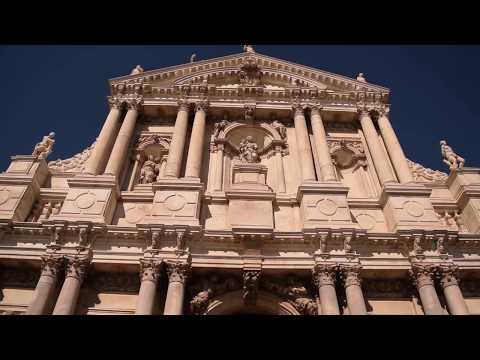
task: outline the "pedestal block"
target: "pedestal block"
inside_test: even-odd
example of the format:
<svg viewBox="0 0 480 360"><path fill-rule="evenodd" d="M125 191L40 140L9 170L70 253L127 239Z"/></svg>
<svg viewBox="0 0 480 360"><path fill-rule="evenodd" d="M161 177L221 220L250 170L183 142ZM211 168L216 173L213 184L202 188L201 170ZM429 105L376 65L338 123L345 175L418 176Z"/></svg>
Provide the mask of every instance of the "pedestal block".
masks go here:
<svg viewBox="0 0 480 360"><path fill-rule="evenodd" d="M423 229L441 229L442 225L435 213L434 209L431 202L430 197L432 190L427 188L423 185L419 184L398 184L391 183L385 184L380 199L381 204L389 231L395 232L398 230Z"/></svg>
<svg viewBox="0 0 480 360"><path fill-rule="evenodd" d="M480 168L466 167L460 170L453 170L447 180L447 185L454 199L457 203L462 212L462 219L465 225L470 232L476 233L480 232Z"/></svg>
<svg viewBox="0 0 480 360"><path fill-rule="evenodd" d="M154 197L151 215L146 218L145 222L154 224L156 223L167 224L181 224L193 226L199 226L199 221L201 206L201 199L204 189L204 184L198 179L162 179L152 185L154 193Z"/></svg>
<svg viewBox="0 0 480 360"><path fill-rule="evenodd" d="M228 200L228 216L229 222L234 232L257 233L272 233L274 225L273 202L275 198L275 194L270 187L266 185L267 167L259 164L237 164L233 166L232 183L228 188L225 193Z"/></svg>
<svg viewBox="0 0 480 360"><path fill-rule="evenodd" d="M346 226L350 228L354 226L347 201L347 196L349 188L344 186L340 183L336 182L321 183L315 182L305 182L298 188L297 199L300 205L300 209L304 228L328 227L339 228Z"/></svg>
<svg viewBox="0 0 480 360"><path fill-rule="evenodd" d="M69 190L59 214L50 217L51 220L82 220L110 224L115 210L120 193L118 187L115 177L110 175L80 175L71 179L67 179Z"/></svg>
<svg viewBox="0 0 480 360"><path fill-rule="evenodd" d="M33 156L11 156L12 161L6 172L0 174L0 219L5 219L17 221L24 221L30 212L33 205L48 174L48 167L45 160L36 158Z"/></svg>

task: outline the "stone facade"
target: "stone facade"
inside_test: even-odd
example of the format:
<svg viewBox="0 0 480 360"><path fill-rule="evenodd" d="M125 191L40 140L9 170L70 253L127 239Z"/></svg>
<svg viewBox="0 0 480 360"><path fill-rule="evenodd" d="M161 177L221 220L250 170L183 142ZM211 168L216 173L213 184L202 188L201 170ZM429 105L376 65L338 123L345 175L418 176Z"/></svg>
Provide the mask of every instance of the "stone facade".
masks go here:
<svg viewBox="0 0 480 360"><path fill-rule="evenodd" d="M390 121L389 89L368 83L363 73L354 80L256 53L253 47L247 44L242 53L186 64L147 72L139 65L128 75L110 80L109 113L96 141L87 149L69 159L46 162L54 147L54 133L44 137L34 148L32 155L13 156L7 170L0 174L0 311L6 314L262 314L324 315L329 314L461 314L480 313L480 168L464 167L465 160L443 141L437 150L449 168L449 174L428 169L406 158Z"/></svg>

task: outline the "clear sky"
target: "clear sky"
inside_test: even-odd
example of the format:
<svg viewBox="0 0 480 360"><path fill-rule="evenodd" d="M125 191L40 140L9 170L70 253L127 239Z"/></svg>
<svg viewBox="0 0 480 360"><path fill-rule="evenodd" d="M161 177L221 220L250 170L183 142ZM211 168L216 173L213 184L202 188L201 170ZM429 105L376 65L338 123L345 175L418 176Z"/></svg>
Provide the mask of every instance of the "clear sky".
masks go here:
<svg viewBox="0 0 480 360"><path fill-rule="evenodd" d="M98 135L108 112L106 97L109 93L108 79L128 74L135 65L140 64L146 70L187 63L192 53L197 53L197 61L242 52L243 45L183 46L23 46L0 46L0 64L3 71L3 84L0 88L0 95L3 101L2 114L3 129L0 133L0 172L6 169L11 155L31 154L35 144L51 131L56 131L56 143L48 161L70 157L90 145ZM360 72L364 73L368 82L391 88L391 120L408 158L430 168L447 171L441 160L439 141L445 138L455 151L466 159L466 166L480 166L480 152L477 147L480 142L479 108L475 108L480 101L480 46L363 46L359 45L325 46L277 46L256 45L255 50L260 53L353 78Z"/></svg>

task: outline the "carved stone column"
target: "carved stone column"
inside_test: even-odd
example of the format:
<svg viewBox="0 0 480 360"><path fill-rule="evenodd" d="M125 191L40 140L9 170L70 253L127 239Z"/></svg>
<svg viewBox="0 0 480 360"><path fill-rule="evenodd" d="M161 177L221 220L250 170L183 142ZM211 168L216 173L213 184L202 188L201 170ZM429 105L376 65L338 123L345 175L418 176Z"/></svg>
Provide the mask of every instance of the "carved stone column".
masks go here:
<svg viewBox="0 0 480 360"><path fill-rule="evenodd" d="M36 287L33 297L33 299L26 312L26 315L45 315L50 313L54 300L55 289L58 281L59 273L61 270L64 258L60 256L46 256L42 256L41 275Z"/></svg>
<svg viewBox="0 0 480 360"><path fill-rule="evenodd" d="M298 104L293 106L294 117L294 121L297 145L298 153L299 151L300 166L302 177L302 181L316 181L315 169L314 166L312 150L311 149L309 136L306 123L304 114L304 110L302 106Z"/></svg>
<svg viewBox="0 0 480 360"><path fill-rule="evenodd" d="M397 137L388 117L388 110L382 110L378 119L378 123L384 142L397 175L401 183L405 183L414 182L413 177L402 148Z"/></svg>
<svg viewBox="0 0 480 360"><path fill-rule="evenodd" d="M283 160L282 150L280 146L275 149L275 157L277 172L277 192L280 193L285 193L286 191L286 187L285 176Z"/></svg>
<svg viewBox="0 0 480 360"><path fill-rule="evenodd" d="M112 151L104 173L119 176L121 175L122 167L126 162L125 160L128 156L128 151L131 139L135 130L135 128L139 110L143 101L141 98L131 100L127 103L128 107L128 111L118 134Z"/></svg>
<svg viewBox="0 0 480 360"><path fill-rule="evenodd" d="M157 260L149 259L140 259L140 268L141 284L137 300L136 315L149 315L153 314L156 292L157 294L157 288L158 280L160 276L160 272L161 262Z"/></svg>
<svg viewBox="0 0 480 360"><path fill-rule="evenodd" d="M115 141L116 135L120 126L121 108L121 104L118 100L116 101L112 100L110 103L111 105L111 109L104 124L94 147L85 167L85 172L89 174L97 175L102 173L105 168L105 166Z"/></svg>
<svg viewBox="0 0 480 360"><path fill-rule="evenodd" d="M411 274L413 276L415 285L417 288L425 315L443 315L444 312L435 289L434 282L434 277L437 269L437 265L433 265L413 264Z"/></svg>
<svg viewBox="0 0 480 360"><path fill-rule="evenodd" d="M90 263L90 259L88 258L67 257L66 272L65 279L52 315L71 315L75 313L79 294L87 269Z"/></svg>
<svg viewBox="0 0 480 360"><path fill-rule="evenodd" d="M224 155L224 144L217 144L217 149L216 154L217 158L216 165L214 183L214 190L219 191L221 191L223 186L223 177Z"/></svg>
<svg viewBox="0 0 480 360"><path fill-rule="evenodd" d="M321 306L321 313L324 315L338 315L340 314L337 296L336 294L335 285L338 267L337 265L333 264L321 264L315 266L313 273L315 285L319 288L319 295Z"/></svg>
<svg viewBox="0 0 480 360"><path fill-rule="evenodd" d="M450 314L455 315L468 315L469 311L457 281L456 274L458 267L454 265L448 266L440 266L440 283L444 293L448 308Z"/></svg>
<svg viewBox="0 0 480 360"><path fill-rule="evenodd" d="M183 156L188 126L188 122L189 104L184 101L180 101L173 135L169 151L167 163L165 171L165 177L179 178Z"/></svg>
<svg viewBox="0 0 480 360"><path fill-rule="evenodd" d="M189 148L187 158L185 177L199 178L201 171L204 141L205 135L206 118L206 114L208 103L204 102L200 102L196 104L196 110L193 125Z"/></svg>
<svg viewBox="0 0 480 360"><path fill-rule="evenodd" d="M395 177L390 168L388 164L388 160L379 140L377 131L375 127L368 111L363 109L359 110L360 117L360 121L365 138L373 160L374 165L379 177L380 182L382 185L389 182L396 182Z"/></svg>
<svg viewBox="0 0 480 360"><path fill-rule="evenodd" d="M167 263L166 268L169 280L166 300L165 304L164 315L183 315L183 306L185 289L185 285L190 269L190 264L182 263Z"/></svg>
<svg viewBox="0 0 480 360"><path fill-rule="evenodd" d="M365 302L361 285L360 275L361 267L360 265L356 265L350 266L346 265L341 267L342 276L344 283L348 307L351 315L367 315L367 311L366 309Z"/></svg>
<svg viewBox="0 0 480 360"><path fill-rule="evenodd" d="M315 141L316 149L319 161L320 170L322 177L322 181L336 181L335 171L333 166L329 149L327 141L327 138L322 118L321 117L321 108L315 106L311 108L311 124L314 137Z"/></svg>

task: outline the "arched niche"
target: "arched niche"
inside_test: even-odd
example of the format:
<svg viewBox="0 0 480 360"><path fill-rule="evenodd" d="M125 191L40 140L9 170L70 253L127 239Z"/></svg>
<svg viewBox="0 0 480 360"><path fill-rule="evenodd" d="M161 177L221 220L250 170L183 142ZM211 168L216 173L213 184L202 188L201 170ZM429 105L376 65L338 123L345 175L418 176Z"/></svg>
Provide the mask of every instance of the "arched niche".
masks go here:
<svg viewBox="0 0 480 360"><path fill-rule="evenodd" d="M242 295L243 291L239 290L237 291L229 292L213 299L209 304L205 313L205 315L239 315L246 314L269 315L301 315L295 308L294 306L275 295L264 291L259 291L257 297L256 305L245 305Z"/></svg>
<svg viewBox="0 0 480 360"><path fill-rule="evenodd" d="M148 185L153 182L162 177L168 155L171 139L167 137L158 134L144 133L140 135L134 148L134 152L133 156L134 160L134 164L130 175L128 189L129 191L133 190L134 186L141 185ZM149 168L150 170L146 171L141 169L146 169ZM148 182L143 180L148 178Z"/></svg>
<svg viewBox="0 0 480 360"><path fill-rule="evenodd" d="M277 121L270 123L263 122L258 124L234 123L223 124L222 127L218 126L212 138L212 143L211 150L216 153L217 161L215 169L214 180L214 186L215 190L223 190L227 188L231 185L232 174L231 173L233 165L241 162L239 155L240 142L250 136L258 146L259 162L267 167L267 184L278 192L285 192L285 178L282 157L288 154L288 146L286 138L285 126Z"/></svg>

